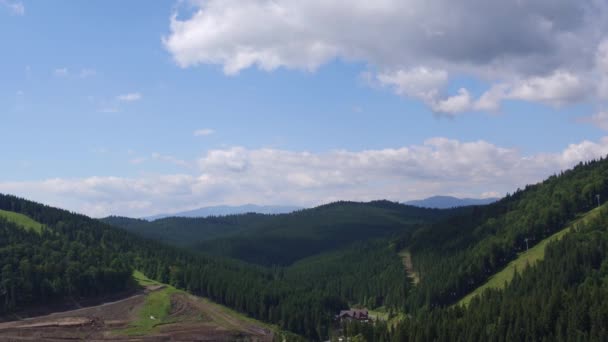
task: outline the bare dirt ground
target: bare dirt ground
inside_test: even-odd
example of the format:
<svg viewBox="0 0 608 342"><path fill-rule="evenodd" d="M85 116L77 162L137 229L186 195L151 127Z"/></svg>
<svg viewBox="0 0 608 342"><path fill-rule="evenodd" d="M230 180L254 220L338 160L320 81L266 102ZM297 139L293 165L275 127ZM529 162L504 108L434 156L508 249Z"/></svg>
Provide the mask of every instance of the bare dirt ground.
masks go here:
<svg viewBox="0 0 608 342"><path fill-rule="evenodd" d="M180 293L172 295L169 322L159 327L153 334L146 336L130 336L118 333L120 329L126 328L138 315L138 311L142 307L149 292L159 288L149 288L146 292L134 295L128 298L96 306L4 323L0 323L0 341L47 341L51 342L80 341L232 341L249 341L270 342L273 338L273 331L231 313L224 308L198 297Z"/></svg>

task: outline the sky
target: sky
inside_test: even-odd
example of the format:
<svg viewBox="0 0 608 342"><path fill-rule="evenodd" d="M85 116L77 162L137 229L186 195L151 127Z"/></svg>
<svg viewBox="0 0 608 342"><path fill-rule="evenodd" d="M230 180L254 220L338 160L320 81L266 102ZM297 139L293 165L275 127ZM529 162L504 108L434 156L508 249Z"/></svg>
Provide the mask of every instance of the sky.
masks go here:
<svg viewBox="0 0 608 342"><path fill-rule="evenodd" d="M604 0L575 1L565 0L463 0L318 0L48 1L0 0L0 147L0 192L13 194L96 217L111 215L143 216L194 209L202 206L248 204L313 206L337 200L410 200L436 195L471 197L499 197L585 161L606 156L608 149L608 3Z"/></svg>

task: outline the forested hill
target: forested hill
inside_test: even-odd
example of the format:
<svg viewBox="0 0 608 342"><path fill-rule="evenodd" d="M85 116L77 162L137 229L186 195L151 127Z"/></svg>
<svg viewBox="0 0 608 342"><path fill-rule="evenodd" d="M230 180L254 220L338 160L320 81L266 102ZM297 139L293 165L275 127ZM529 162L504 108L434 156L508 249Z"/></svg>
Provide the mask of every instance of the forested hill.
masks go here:
<svg viewBox="0 0 608 342"><path fill-rule="evenodd" d="M286 265L305 257L344 246L354 242L400 234L411 231L424 225L471 209L460 209L444 210L420 208L387 201L374 201L369 203L349 202L337 202L288 214L273 215L249 214L202 218L166 218L150 222L143 220L115 217L104 218L104 222L118 226L140 235L181 246L187 246L206 253L240 259L249 262L265 265Z"/></svg>
<svg viewBox="0 0 608 342"><path fill-rule="evenodd" d="M324 340L328 337L334 314L349 307L349 303L366 303L398 309L404 302L407 285L395 252L386 241L356 246L328 257L320 256L310 263L305 261L292 271L264 268L215 257L207 257L149 240L90 218L15 197L0 194L0 207L11 219L0 218L0 316L23 309L123 292L134 287L132 274L135 269L156 280L213 300L252 317L278 325L282 329L303 335L313 340ZM20 221L31 227L21 226Z"/></svg>
<svg viewBox="0 0 608 342"><path fill-rule="evenodd" d="M403 236L397 243L397 249L406 248L412 256L413 265L421 280L407 292L406 316L390 324L379 323L374 325L350 324L347 330L349 336L359 336L361 340L376 341L607 341L608 297L608 211L605 206L590 213L598 206L598 199L608 199L608 159L578 164L572 169L550 177L539 184L528 186L489 206L474 208L471 213L455 216ZM455 305L456 301L483 284L492 275L501 270L527 248L531 248L558 231L563 231L561 238L545 244L544 258L532 266L516 270L512 280L502 288L490 288L472 300L467 307Z"/></svg>
<svg viewBox="0 0 608 342"><path fill-rule="evenodd" d="M113 216L107 217L100 220L106 223L127 230L143 237L149 238L161 241L177 246L186 247L191 246L200 242L228 236L232 234L251 229L260 225L272 219L272 215L250 213L246 214L201 218L171 217L159 219L152 221L141 219Z"/></svg>
<svg viewBox="0 0 608 342"><path fill-rule="evenodd" d="M414 265L421 276L421 281L416 290L417 294L411 297L413 307L418 307L424 303L441 306L451 304L485 282L488 278L506 265L528 246L532 247L543 239L562 229L574 218L598 206L597 195L604 199L608 199L608 160L604 159L580 164L572 169L550 177L537 185L531 185L508 196L496 203L486 206L474 208L472 214L453 217L420 230L410 236L405 236L401 242L402 246L407 246L412 253Z"/></svg>
<svg viewBox="0 0 608 342"><path fill-rule="evenodd" d="M27 229L26 220L10 220L4 215L0 216L0 259L2 263L0 277L0 314L28 306L51 302L69 297L74 298L97 296L119 292L128 289L131 285L132 264L129 260L130 240L125 238L128 234L99 223L85 217L10 196L0 195L0 209L8 213L14 213L35 223L40 229Z"/></svg>
<svg viewBox="0 0 608 342"><path fill-rule="evenodd" d="M607 341L608 334L605 323L608 318L608 211L600 209L579 224L570 224L597 206L597 195L608 200L608 159L586 163L515 192L494 204L451 211L417 209L383 201L368 203L341 202L288 215L251 217L263 223L232 232L230 237L212 240L246 239L251 245L266 247L274 240L279 245L291 239L305 243L320 241L330 236L340 242L327 251L303 258L287 267L265 267L167 246L89 218L14 197L0 195L0 210L23 215L12 215L12 220L0 219L0 311L4 313L65 298L84 297L115 293L131 287L131 272L137 269L154 279L211 299L248 315L303 335L314 341L327 340L332 331L333 317L340 310L357 305L384 310L392 321L360 325L355 323L347 327L346 334L352 336L360 334L370 341ZM526 249L568 226L572 227L561 239L548 243L543 260L516 273L505 289L491 289L474 298L466 308L454 304L478 287ZM410 283L396 253L404 248L408 250L420 280L416 285ZM336 239L350 234L367 240L363 242ZM392 232L379 239L364 234L377 231ZM304 257L293 245L285 245L295 253L286 256ZM31 226L27 230L19 222Z"/></svg>

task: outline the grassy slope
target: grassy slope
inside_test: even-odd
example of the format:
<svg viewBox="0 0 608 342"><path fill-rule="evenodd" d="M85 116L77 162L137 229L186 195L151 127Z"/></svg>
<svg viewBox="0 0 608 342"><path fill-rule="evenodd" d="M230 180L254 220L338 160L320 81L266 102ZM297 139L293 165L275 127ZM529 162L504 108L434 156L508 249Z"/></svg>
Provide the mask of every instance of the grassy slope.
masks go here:
<svg viewBox="0 0 608 342"><path fill-rule="evenodd" d="M174 294L188 294L171 286L149 279L144 274L139 271L134 271L133 278L142 286L165 286L161 289L151 293L146 299L144 306L139 313L138 319L132 323L130 327L116 333L134 336L141 336L150 334L154 332L157 326L174 322L168 316L171 310L171 296ZM196 298L210 306L220 314L209 317L217 324L229 330L235 327L224 317L229 316L272 330L279 336L290 336L296 338L291 333L285 332L276 326L259 321L244 315L240 313L201 297ZM201 316L201 321L206 318ZM149 318L154 317L154 319Z"/></svg>
<svg viewBox="0 0 608 342"><path fill-rule="evenodd" d="M567 227L544 239L527 251L519 254L518 258L512 261L502 270L491 277L489 279L486 283L476 289L460 300L457 304L466 306L476 296L482 293L485 289L492 288L503 288L512 280L516 270L522 271L527 265L531 265L543 259L545 254L545 248L549 243L560 239L579 223L581 223L595 216L599 213L599 207L590 211L571 223Z"/></svg>
<svg viewBox="0 0 608 342"><path fill-rule="evenodd" d="M44 225L36 221L25 215L9 211L1 210L0 208L0 216L8 221L18 225L28 230L31 230L36 232L41 233L42 229L43 229Z"/></svg>
<svg viewBox="0 0 608 342"><path fill-rule="evenodd" d="M148 278L139 271L135 271L133 276L140 286L146 286L165 285L165 287L150 294L146 297L146 301L138 316L137 320L131 323L131 327L120 332L129 335L144 335L149 334L154 331L154 328L159 325L169 323L166 319L170 312L171 306L171 295L180 291L170 286L156 282Z"/></svg>

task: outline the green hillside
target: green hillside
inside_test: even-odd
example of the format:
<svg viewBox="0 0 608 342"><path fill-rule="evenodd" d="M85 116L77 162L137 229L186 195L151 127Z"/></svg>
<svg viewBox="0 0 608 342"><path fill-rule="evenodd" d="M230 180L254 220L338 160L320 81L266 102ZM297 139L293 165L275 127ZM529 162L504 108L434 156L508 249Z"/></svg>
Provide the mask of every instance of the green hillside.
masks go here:
<svg viewBox="0 0 608 342"><path fill-rule="evenodd" d="M544 258L547 245L552 242L560 240L566 234L580 225L598 216L600 212L600 208L595 208L570 224L567 227L544 239L530 249L519 254L517 258L511 262L502 270L490 277L486 283L479 287L459 301L457 305L468 305L471 300L482 293L488 288L500 289L504 288L507 284L511 282L516 272L522 272L526 267L531 266ZM606 205L601 206L606 208Z"/></svg>
<svg viewBox="0 0 608 342"><path fill-rule="evenodd" d="M303 210L288 214L274 215L251 214L204 218L168 218L149 222L142 220L112 217L104 219L104 222L118 226L140 235L180 246L185 246L209 254L228 257L263 265L288 265L300 259L346 246L351 243L376 238L386 237L414 230L421 226L470 209L456 209L444 210L419 208L386 201L375 201L370 203L347 202L338 202L311 209Z"/></svg>
<svg viewBox="0 0 608 342"><path fill-rule="evenodd" d="M188 247L204 241L220 238L232 235L238 232L249 230L273 219L273 215L251 214L242 214L218 217L196 218L174 217L164 218L151 221L140 219L112 216L100 219L105 223L121 228L147 238L158 240L177 246L184 247Z"/></svg>
<svg viewBox="0 0 608 342"><path fill-rule="evenodd" d="M210 228L195 247L180 248L155 241L86 217L10 196L0 195L0 209L24 215L46 226L39 234L6 220L0 220L0 313L10 313L30 306L117 293L134 288L133 270L140 270L151 279L211 300L246 315L301 335L313 341L328 340L336 330L335 314L342 310L358 306L382 311L384 320L372 324L353 322L346 324L342 333L369 341L605 341L608 337L605 323L608 317L608 207L594 210L597 195L608 199L608 159L581 164L539 183L516 191L495 204L449 211L421 209L384 201L366 203L340 202L287 215L236 216L217 221L193 221L188 234L196 235L196 225L205 222ZM419 280L415 287L398 254L409 250L407 265L415 270ZM468 305L453 305L488 283L482 294L465 299ZM162 309L164 298L150 307ZM229 232L221 229L230 223L235 227ZM143 227L151 227L145 222L135 222Z"/></svg>
<svg viewBox="0 0 608 342"><path fill-rule="evenodd" d="M259 267L217 257L208 257L139 237L126 231L87 217L11 196L0 194L0 209L25 215L46 226L40 235L6 220L0 220L0 259L3 263L0 272L0 316L33 307L67 301L82 300L129 291L136 285L132 270L139 270L153 280L207 298L247 316L276 325L280 328L316 340L327 338L335 313L348 307L348 302L364 303L370 298L380 306L394 307L402 304L404 290L400 278L401 273L398 260L391 251L385 250L379 255L392 256L398 267L387 270L383 258L377 258L377 249L372 246L348 254L341 262L349 262L348 267L338 267L329 274L334 283L327 283L310 277L306 274L310 268L289 270L289 277L285 269ZM389 298L378 297L379 293L384 293L388 286L395 286L395 294ZM311 276L316 277L315 273L335 262L319 262ZM377 285L368 286L369 278L377 280ZM355 272L363 272L358 279L351 278ZM337 292L333 285L338 285L343 289ZM368 260L363 268L360 259ZM153 303L152 308L163 307Z"/></svg>
<svg viewBox="0 0 608 342"><path fill-rule="evenodd" d="M4 218L4 219L28 230L35 231L33 232L41 233L44 225L36 221L25 215L13 212L0 209L0 218Z"/></svg>
<svg viewBox="0 0 608 342"><path fill-rule="evenodd" d="M608 161L604 160L581 163L572 169L550 177L543 182L520 189L493 204L474 208L471 212L447 218L402 237L398 244L401 249L407 248L411 252L412 262L421 280L409 297L410 310L426 305L431 306L450 306L487 282L490 277L503 269L526 249L526 239L531 248L541 241L558 232L574 220L597 206L596 194L608 199Z"/></svg>

